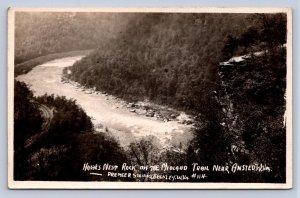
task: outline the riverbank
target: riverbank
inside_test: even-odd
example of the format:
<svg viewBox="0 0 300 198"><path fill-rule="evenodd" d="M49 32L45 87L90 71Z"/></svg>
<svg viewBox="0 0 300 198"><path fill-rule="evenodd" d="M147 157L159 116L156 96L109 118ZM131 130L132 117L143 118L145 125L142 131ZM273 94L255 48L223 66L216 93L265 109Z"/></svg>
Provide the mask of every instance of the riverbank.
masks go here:
<svg viewBox="0 0 300 198"><path fill-rule="evenodd" d="M73 51L60 53L56 53L38 57L24 62L19 64L16 64L15 67L15 73L14 71L15 76L22 75L20 74L25 74L32 70L35 66L40 65L42 64L56 59L68 57L81 56L81 55L85 56L89 54L92 50L81 50L77 51Z"/></svg>

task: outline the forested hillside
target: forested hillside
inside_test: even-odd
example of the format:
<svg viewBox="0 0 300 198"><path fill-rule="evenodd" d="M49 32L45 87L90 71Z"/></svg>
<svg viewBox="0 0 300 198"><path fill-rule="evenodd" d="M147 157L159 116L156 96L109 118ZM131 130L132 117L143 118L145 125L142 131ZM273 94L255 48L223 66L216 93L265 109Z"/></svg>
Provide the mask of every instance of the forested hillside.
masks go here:
<svg viewBox="0 0 300 198"><path fill-rule="evenodd" d="M149 99L158 103L168 104L177 107L188 109L201 109L201 101L205 100L207 94L214 89L218 63L222 55L222 49L228 35L238 36L246 30L251 24L251 15L237 14L179 14L171 13L169 14L150 13L146 14L139 14L139 17L132 18L129 23L124 32L106 46L98 49L95 53L85 58L71 68L72 74L68 77L84 85L98 89L129 100L138 100Z"/></svg>
<svg viewBox="0 0 300 198"><path fill-rule="evenodd" d="M251 27L240 36L236 37L229 35L223 50L225 62L221 62L218 69L219 79L219 86L216 92L212 94L211 99L201 113L199 120L199 126L188 156L199 161L199 163L214 163L216 162L230 166L235 163L241 164L264 165L271 167L271 173L256 173L244 171L228 177L227 173L212 175L212 181L217 181L221 180L234 182L242 179L246 182L285 182L285 178L286 169L285 165L286 159L286 129L284 116L286 107L285 97L286 87L286 73L287 69L286 60L286 16L282 14L275 14L273 15L256 15L253 19L256 25ZM195 153L196 148L202 150L202 152Z"/></svg>
<svg viewBox="0 0 300 198"><path fill-rule="evenodd" d="M55 12L17 12L15 22L15 63L21 63L33 58L50 54L69 51L90 49L100 47L104 41L105 42L114 37L118 34L119 30L126 26L129 17L125 14L119 15L121 14L101 13L95 13Z"/></svg>
<svg viewBox="0 0 300 198"><path fill-rule="evenodd" d="M75 181L96 180L110 180L113 178L105 178L94 177L89 174L82 171L83 162L96 163L108 163L121 164L127 161L125 153L114 139L103 134L94 134L91 120L82 109L78 106L74 100L68 100L64 97L57 97L45 95L38 98L34 97L32 93L24 83L15 81L14 136L14 180L28 180L39 181L44 180L48 181L55 180Z"/></svg>

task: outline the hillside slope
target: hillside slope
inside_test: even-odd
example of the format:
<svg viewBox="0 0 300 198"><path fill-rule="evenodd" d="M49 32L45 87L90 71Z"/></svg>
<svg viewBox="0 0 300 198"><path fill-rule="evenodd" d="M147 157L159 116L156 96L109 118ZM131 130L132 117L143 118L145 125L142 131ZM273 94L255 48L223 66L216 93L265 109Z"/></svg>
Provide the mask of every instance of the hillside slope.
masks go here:
<svg viewBox="0 0 300 198"><path fill-rule="evenodd" d="M15 29L15 60L16 64L38 57L50 54L78 50L83 50L96 48L118 35L120 29L124 27L131 16L127 14L109 13L65 12L16 12Z"/></svg>
<svg viewBox="0 0 300 198"><path fill-rule="evenodd" d="M149 13L147 14L138 14L138 17L132 17L126 28L119 36L111 42L77 63L71 68L72 72L68 77L88 87L94 87L98 90L105 91L113 95L121 97L128 100L140 100L149 99L157 103L173 105L178 108L189 109L201 109L201 101L205 100L207 93L215 89L216 69L219 60L222 55L222 48L226 40L226 36L230 34L236 36L244 32L251 23L249 19L250 15L238 14L179 14L173 13L167 14ZM245 24L244 26L236 25L241 23Z"/></svg>

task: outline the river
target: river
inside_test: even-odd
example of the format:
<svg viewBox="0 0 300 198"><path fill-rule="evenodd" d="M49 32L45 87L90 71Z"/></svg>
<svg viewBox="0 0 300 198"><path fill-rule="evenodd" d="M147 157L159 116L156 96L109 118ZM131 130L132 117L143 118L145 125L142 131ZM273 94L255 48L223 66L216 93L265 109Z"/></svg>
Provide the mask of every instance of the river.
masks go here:
<svg viewBox="0 0 300 198"><path fill-rule="evenodd" d="M79 89L74 84L61 82L62 74L64 68L72 65L83 57L81 56L57 59L34 67L31 71L26 74L18 76L16 80L24 82L28 85L36 97L45 94L51 94L63 96L70 99L75 99L78 105L80 105L92 119L94 126L103 126L104 132L112 136L117 140L118 140L121 146L126 147L130 143L144 137L152 137L161 148L178 148L179 145L186 146L193 136L192 133L192 126L183 124L176 121L165 122L144 116L138 115L132 112L122 104L121 100L111 96L94 92L92 93L87 93ZM99 128L98 132L102 132Z"/></svg>

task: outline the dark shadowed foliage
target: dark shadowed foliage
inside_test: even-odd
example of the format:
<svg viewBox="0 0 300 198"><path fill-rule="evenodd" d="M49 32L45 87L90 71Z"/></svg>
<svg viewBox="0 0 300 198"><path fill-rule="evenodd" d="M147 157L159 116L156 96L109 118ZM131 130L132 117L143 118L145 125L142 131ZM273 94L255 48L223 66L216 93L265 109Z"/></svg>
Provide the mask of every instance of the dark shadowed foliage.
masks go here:
<svg viewBox="0 0 300 198"><path fill-rule="evenodd" d="M71 181L98 180L100 179L109 180L114 178L96 177L82 171L83 163L108 163L120 165L126 161L126 157L125 153L116 141L104 134L94 134L91 120L82 109L78 106L74 100L69 100L64 97L56 97L53 95L46 95L36 98L24 83L15 81L14 140L14 180L33 180L50 181L54 180L61 181Z"/></svg>

